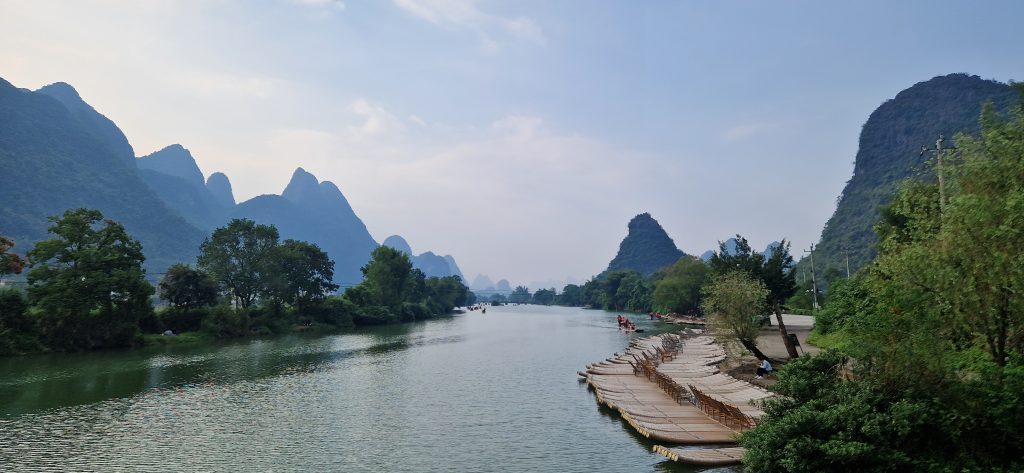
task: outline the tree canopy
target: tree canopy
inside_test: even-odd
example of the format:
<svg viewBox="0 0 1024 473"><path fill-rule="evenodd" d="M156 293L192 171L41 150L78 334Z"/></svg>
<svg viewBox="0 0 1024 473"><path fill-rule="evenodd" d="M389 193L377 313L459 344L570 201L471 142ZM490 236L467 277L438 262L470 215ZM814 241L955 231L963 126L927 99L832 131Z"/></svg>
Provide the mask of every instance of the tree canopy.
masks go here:
<svg viewBox="0 0 1024 473"><path fill-rule="evenodd" d="M257 299L265 285L265 281L272 274L271 250L278 244L278 232L274 226L262 225L246 219L233 219L227 226L216 229L201 245L198 261L199 268L209 273L220 286L221 290L233 297L242 308L250 307Z"/></svg>
<svg viewBox="0 0 1024 473"><path fill-rule="evenodd" d="M660 313L694 314L700 311L701 295L701 288L709 276L710 267L697 257L682 257L673 265L665 270L661 278L656 284L652 297L653 309Z"/></svg>
<svg viewBox="0 0 1024 473"><path fill-rule="evenodd" d="M153 287L144 279L142 245L128 235L123 226L111 220L105 220L99 211L80 208L66 211L62 216L51 218L52 225L49 230L54 238L38 242L28 255L32 263L28 276L28 298L46 320L43 326L49 333L50 338L62 340L71 348L86 348L129 345L134 343L138 318L149 310L149 296L153 294Z"/></svg>

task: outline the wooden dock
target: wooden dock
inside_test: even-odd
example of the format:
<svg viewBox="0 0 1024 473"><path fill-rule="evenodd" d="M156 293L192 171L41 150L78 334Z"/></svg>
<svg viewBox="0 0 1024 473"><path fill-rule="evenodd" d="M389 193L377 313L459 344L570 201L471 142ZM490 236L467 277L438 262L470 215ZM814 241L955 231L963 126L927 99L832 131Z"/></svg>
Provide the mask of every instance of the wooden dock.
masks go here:
<svg viewBox="0 0 1024 473"><path fill-rule="evenodd" d="M763 413L753 402L773 395L764 389L721 373L716 365L726 358L725 350L709 337L702 336L685 339L671 335L661 335L634 340L626 351L606 360L588 365L585 373L581 372L594 391L598 402L618 411L624 420L644 437L675 445L735 445L741 432L753 426ZM655 451L675 461L700 465L721 465L739 463L743 455L743 447L684 449L656 446Z"/></svg>

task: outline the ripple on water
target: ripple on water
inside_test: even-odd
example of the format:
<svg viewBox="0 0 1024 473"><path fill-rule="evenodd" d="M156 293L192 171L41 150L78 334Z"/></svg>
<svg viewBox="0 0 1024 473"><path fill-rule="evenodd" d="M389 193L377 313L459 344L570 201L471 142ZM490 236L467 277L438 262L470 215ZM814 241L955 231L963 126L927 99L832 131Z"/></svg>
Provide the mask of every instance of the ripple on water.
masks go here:
<svg viewBox="0 0 1024 473"><path fill-rule="evenodd" d="M433 471L688 471L650 452L651 443L634 434L621 420L598 407L589 391L576 380L575 372L585 364L624 349L630 337L614 329L614 314L573 309L518 307L489 309L487 315L470 314L443 321L385 328L332 337L295 337L224 346L162 351L131 362L112 357L98 358L83 376L64 377L60 369L41 369L37 378L20 377L16 388L44 396L52 390L79 389L75 383L135 383L136 376L145 380L123 394L80 405L72 403L35 408L25 400L26 412L0 417L0 471Z"/></svg>

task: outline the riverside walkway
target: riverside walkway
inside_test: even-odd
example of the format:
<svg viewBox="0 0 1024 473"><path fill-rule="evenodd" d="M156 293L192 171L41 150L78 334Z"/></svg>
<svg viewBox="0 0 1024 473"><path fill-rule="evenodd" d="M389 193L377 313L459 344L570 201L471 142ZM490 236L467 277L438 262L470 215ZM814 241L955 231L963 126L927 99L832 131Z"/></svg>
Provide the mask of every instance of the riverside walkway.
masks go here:
<svg viewBox="0 0 1024 473"><path fill-rule="evenodd" d="M701 336L686 338L667 334L638 339L631 343L626 351L604 361L588 365L585 373L581 373L593 389L598 402L618 411L627 423L647 438L675 445L735 445L740 432L754 426L763 413L753 402L772 396L770 392L722 373L716 366L727 358L724 349L709 337ZM743 453L742 447L706 449L681 449L656 446L654 450L672 460L699 465L721 465L739 463Z"/></svg>

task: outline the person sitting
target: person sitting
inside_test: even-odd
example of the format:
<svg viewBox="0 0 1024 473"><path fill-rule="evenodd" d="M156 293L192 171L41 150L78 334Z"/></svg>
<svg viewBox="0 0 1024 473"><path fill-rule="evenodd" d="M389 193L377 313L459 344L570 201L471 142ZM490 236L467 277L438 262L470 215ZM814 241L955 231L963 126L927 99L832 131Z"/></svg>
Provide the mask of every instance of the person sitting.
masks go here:
<svg viewBox="0 0 1024 473"><path fill-rule="evenodd" d="M765 376L769 375L773 370L773 368L767 358L761 358L761 362L759 366L756 371L756 375L754 379L761 379Z"/></svg>

